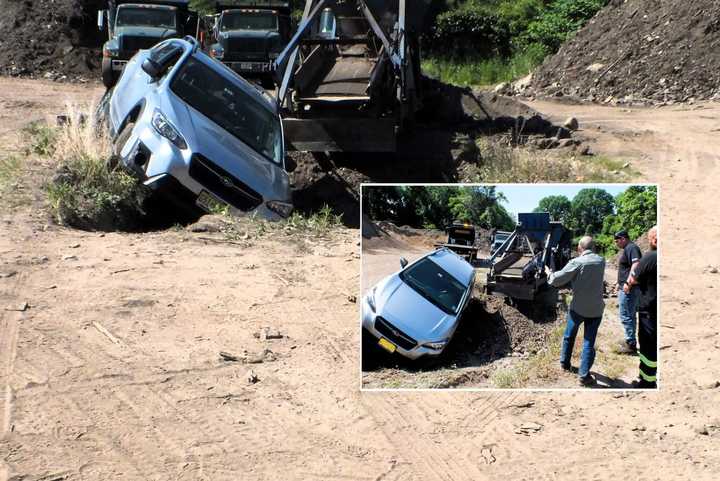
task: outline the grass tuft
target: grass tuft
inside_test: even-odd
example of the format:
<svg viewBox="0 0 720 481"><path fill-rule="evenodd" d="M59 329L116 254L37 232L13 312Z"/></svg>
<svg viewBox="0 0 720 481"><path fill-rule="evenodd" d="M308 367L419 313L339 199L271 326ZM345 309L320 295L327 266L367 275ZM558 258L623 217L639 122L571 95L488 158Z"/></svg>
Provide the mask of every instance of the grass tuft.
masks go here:
<svg viewBox="0 0 720 481"><path fill-rule="evenodd" d="M144 189L136 179L121 169L112 169L108 167L111 153L110 140L105 133L97 131L91 115L82 115L93 108L83 109L77 106L68 106L69 113L68 118L73 119L58 127L35 127L31 129L33 150L40 155L53 157L58 163L58 171L47 188L51 210L56 220L61 224L91 230L107 230L132 229L136 227L138 218L142 215L142 203L145 197Z"/></svg>

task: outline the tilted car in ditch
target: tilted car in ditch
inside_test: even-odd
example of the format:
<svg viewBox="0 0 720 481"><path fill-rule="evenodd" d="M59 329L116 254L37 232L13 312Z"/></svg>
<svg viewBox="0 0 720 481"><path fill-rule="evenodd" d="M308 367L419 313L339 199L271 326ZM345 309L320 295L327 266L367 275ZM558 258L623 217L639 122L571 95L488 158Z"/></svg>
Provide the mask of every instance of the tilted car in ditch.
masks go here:
<svg viewBox="0 0 720 481"><path fill-rule="evenodd" d="M392 353L396 352L410 359L415 359L425 356L438 356L443 352L456 331L462 314L472 297L475 275L473 267L460 256L445 247L427 254L409 265L405 259L401 259L401 270L383 279L364 297L362 305L362 323L364 331L377 341L379 346Z"/></svg>
<svg viewBox="0 0 720 481"><path fill-rule="evenodd" d="M130 60L116 86L109 94L107 117L115 155L121 165L138 176L145 185L163 194L182 206L210 212L227 207L232 211L255 212L267 218L274 219L288 217L293 209L288 174L294 167L293 161L285 156L282 124L274 102L261 91L225 66L202 52L194 38L166 40L149 50L142 50Z"/></svg>

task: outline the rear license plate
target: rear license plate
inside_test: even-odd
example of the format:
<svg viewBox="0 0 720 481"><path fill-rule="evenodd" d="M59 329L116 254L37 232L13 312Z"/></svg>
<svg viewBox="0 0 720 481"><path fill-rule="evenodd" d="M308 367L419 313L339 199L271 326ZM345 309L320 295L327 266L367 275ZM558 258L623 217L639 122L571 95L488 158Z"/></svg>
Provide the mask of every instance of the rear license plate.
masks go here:
<svg viewBox="0 0 720 481"><path fill-rule="evenodd" d="M388 351L388 352L393 353L396 351L397 347L391 342L384 338L381 338L378 343L381 347Z"/></svg>
<svg viewBox="0 0 720 481"><path fill-rule="evenodd" d="M252 70L253 68L253 64L248 62L243 62L241 63L240 64L240 69L245 71L248 70Z"/></svg>
<svg viewBox="0 0 720 481"><path fill-rule="evenodd" d="M226 203L222 201L206 191L203 190L199 195L196 201L197 205L205 210L209 213L217 213L222 211L228 207Z"/></svg>

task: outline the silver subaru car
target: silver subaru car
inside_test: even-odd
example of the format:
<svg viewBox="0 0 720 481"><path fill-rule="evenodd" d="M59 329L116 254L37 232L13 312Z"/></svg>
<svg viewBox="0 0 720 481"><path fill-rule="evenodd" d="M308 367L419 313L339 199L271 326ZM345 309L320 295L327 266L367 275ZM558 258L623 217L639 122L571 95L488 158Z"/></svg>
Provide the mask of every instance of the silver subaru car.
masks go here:
<svg viewBox="0 0 720 481"><path fill-rule="evenodd" d="M286 159L282 126L275 102L257 87L250 84L224 65L203 53L193 38L169 39L148 50L142 50L131 59L109 97L107 116L111 136L114 140L115 158L126 168L136 174L145 185L164 194L181 205L210 212L227 207L230 211L255 212L269 219L287 218L293 210L288 172L294 168L293 160Z"/></svg>
<svg viewBox="0 0 720 481"><path fill-rule="evenodd" d="M475 278L475 272L472 266L461 257L446 248L442 248L425 255L408 266L406 259L401 259L401 270L385 278L370 290L362 301L362 328L375 339L379 346L392 353L398 353L410 359L440 355L449 343L457 328L461 315L471 299Z"/></svg>

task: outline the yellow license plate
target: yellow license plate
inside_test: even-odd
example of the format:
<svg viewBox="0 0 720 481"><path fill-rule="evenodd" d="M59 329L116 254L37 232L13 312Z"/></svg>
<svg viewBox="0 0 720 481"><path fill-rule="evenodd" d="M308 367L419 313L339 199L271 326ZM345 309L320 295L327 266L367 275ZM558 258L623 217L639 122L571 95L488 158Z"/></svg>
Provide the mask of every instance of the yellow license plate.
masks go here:
<svg viewBox="0 0 720 481"><path fill-rule="evenodd" d="M395 352L397 348L393 343L384 338L381 338L378 343L380 346L391 353Z"/></svg>

